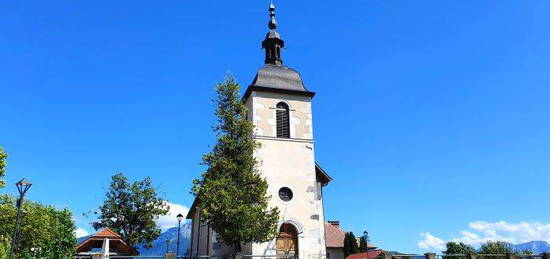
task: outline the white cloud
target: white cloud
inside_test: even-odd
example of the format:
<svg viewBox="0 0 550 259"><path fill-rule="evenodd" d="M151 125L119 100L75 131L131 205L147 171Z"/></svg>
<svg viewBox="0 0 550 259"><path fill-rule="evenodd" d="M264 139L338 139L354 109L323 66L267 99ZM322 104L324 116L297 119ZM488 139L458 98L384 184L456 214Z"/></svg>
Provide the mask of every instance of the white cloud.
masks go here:
<svg viewBox="0 0 550 259"><path fill-rule="evenodd" d="M175 227L179 224L178 223L176 216L181 213L184 217L186 216L189 210L190 209L182 205L169 202L167 202L170 207L169 211L167 215L161 216L157 219L156 220L157 225L162 229L162 231L166 230L170 228Z"/></svg>
<svg viewBox="0 0 550 259"><path fill-rule="evenodd" d="M515 244L523 243L531 241L543 241L550 242L550 224L545 224L537 222L527 222L511 223L504 221L491 222L479 221L469 223L467 230L461 231L459 237L448 240L451 241L462 242L474 246L479 246L488 241L503 241ZM421 233L423 239L417 243L421 249L428 250L432 250L436 248L437 240L443 240L434 236L429 233Z"/></svg>
<svg viewBox="0 0 550 259"><path fill-rule="evenodd" d="M422 240L421 240L417 243L420 248L426 250L443 250L445 247L445 241L439 238L434 236L428 232L424 233L420 233Z"/></svg>
<svg viewBox="0 0 550 259"><path fill-rule="evenodd" d="M84 229L79 227L79 228L76 229L74 235L78 238L82 237L90 235L89 234L89 232Z"/></svg>

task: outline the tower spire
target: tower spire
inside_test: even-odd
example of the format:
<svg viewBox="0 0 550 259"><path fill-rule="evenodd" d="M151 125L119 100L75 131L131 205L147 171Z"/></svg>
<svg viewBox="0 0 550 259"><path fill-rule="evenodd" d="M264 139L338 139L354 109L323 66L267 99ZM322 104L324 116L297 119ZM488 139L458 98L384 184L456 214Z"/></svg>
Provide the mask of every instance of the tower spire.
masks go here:
<svg viewBox="0 0 550 259"><path fill-rule="evenodd" d="M264 48L266 53L265 54L265 63L280 66L282 65L281 50L284 46L284 42L281 38L279 34L276 30L277 24L275 17L275 7L272 1L269 6L269 11L270 19L268 25L269 31L266 36L266 37L262 43L262 48Z"/></svg>
<svg viewBox="0 0 550 259"><path fill-rule="evenodd" d="M271 2L269 8L270 16L270 20L268 26L270 30L272 30L276 29L277 25L277 23L275 19L275 7L272 1Z"/></svg>

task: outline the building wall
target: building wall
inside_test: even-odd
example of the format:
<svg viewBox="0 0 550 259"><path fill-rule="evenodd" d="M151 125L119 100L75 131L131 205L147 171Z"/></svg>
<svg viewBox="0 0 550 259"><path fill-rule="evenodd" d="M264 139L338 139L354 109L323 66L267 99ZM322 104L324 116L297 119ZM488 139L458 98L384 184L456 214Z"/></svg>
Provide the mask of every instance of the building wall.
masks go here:
<svg viewBox="0 0 550 259"><path fill-rule="evenodd" d="M191 242L188 251L194 255L212 255L213 248L214 244L214 233L204 222L200 222L199 226L199 220L200 216L198 211L195 211L192 219L191 234Z"/></svg>
<svg viewBox="0 0 550 259"><path fill-rule="evenodd" d="M268 193L271 197L270 206L279 208L281 223L288 222L294 225L298 230L298 245L300 258L315 258L324 257L325 253L324 226L324 218L321 187L316 181L311 108L311 98L277 93L253 92L246 103L249 108L249 115L252 119L255 127L255 137L262 146L255 151L255 156L259 163L259 170L269 183ZM275 105L281 101L286 102L290 108L290 129L291 139L276 138ZM271 255L275 253L275 241L253 245L253 254ZM293 193L293 199L286 203L279 198L278 192L281 187L289 187Z"/></svg>
<svg viewBox="0 0 550 259"><path fill-rule="evenodd" d="M343 248L326 248L327 255L327 259L343 259L345 258Z"/></svg>
<svg viewBox="0 0 550 259"><path fill-rule="evenodd" d="M276 137L276 131L275 108L276 104L282 101L288 104L290 108L290 128L291 138L296 139L304 139L313 140L311 101L310 97L277 93L261 92L253 92L248 99L246 104L249 110L249 115L253 121L255 128L255 135L260 137Z"/></svg>

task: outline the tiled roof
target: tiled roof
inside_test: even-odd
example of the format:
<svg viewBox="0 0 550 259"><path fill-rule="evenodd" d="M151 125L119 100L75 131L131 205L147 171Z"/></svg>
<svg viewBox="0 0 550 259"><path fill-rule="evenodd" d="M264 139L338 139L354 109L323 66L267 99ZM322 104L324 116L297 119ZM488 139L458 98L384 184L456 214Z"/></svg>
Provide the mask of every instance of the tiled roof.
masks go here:
<svg viewBox="0 0 550 259"><path fill-rule="evenodd" d="M121 238L119 234L115 232L108 228L106 228L94 234L93 237L97 237L114 238Z"/></svg>
<svg viewBox="0 0 550 259"><path fill-rule="evenodd" d="M382 250L372 250L367 252L354 254L348 256L344 259L374 259L383 253L385 252Z"/></svg>
<svg viewBox="0 0 550 259"><path fill-rule="evenodd" d="M325 237L326 247L333 248L343 248L344 244L345 232L342 230L337 226L330 223L325 223Z"/></svg>

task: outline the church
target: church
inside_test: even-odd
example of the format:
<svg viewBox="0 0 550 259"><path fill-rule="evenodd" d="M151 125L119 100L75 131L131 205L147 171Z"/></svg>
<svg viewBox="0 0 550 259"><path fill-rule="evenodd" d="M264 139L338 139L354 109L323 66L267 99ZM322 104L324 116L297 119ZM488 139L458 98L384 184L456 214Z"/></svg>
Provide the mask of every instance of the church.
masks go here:
<svg viewBox="0 0 550 259"><path fill-rule="evenodd" d="M323 202L323 189L331 180L330 176L315 161L311 101L316 94L306 88L299 73L295 70L283 64L282 53L285 43L277 30L277 23L275 19L275 8L272 3L269 7L270 20L268 24L269 30L261 45L265 52L265 63L258 71L255 77L245 92L242 99L248 109L248 119L252 121L255 128L254 137L262 146L255 151L255 157L259 163L259 170L269 184L268 193L271 197L269 207L278 207L280 212L279 234L272 242L245 244L241 255L270 256L286 256L302 259L327 258L325 235L325 222ZM192 222L190 247L187 252L192 256L210 256L223 257L231 254L226 247L216 240L216 234L204 222L200 222L199 211L195 209L198 201L195 200L187 216Z"/></svg>

